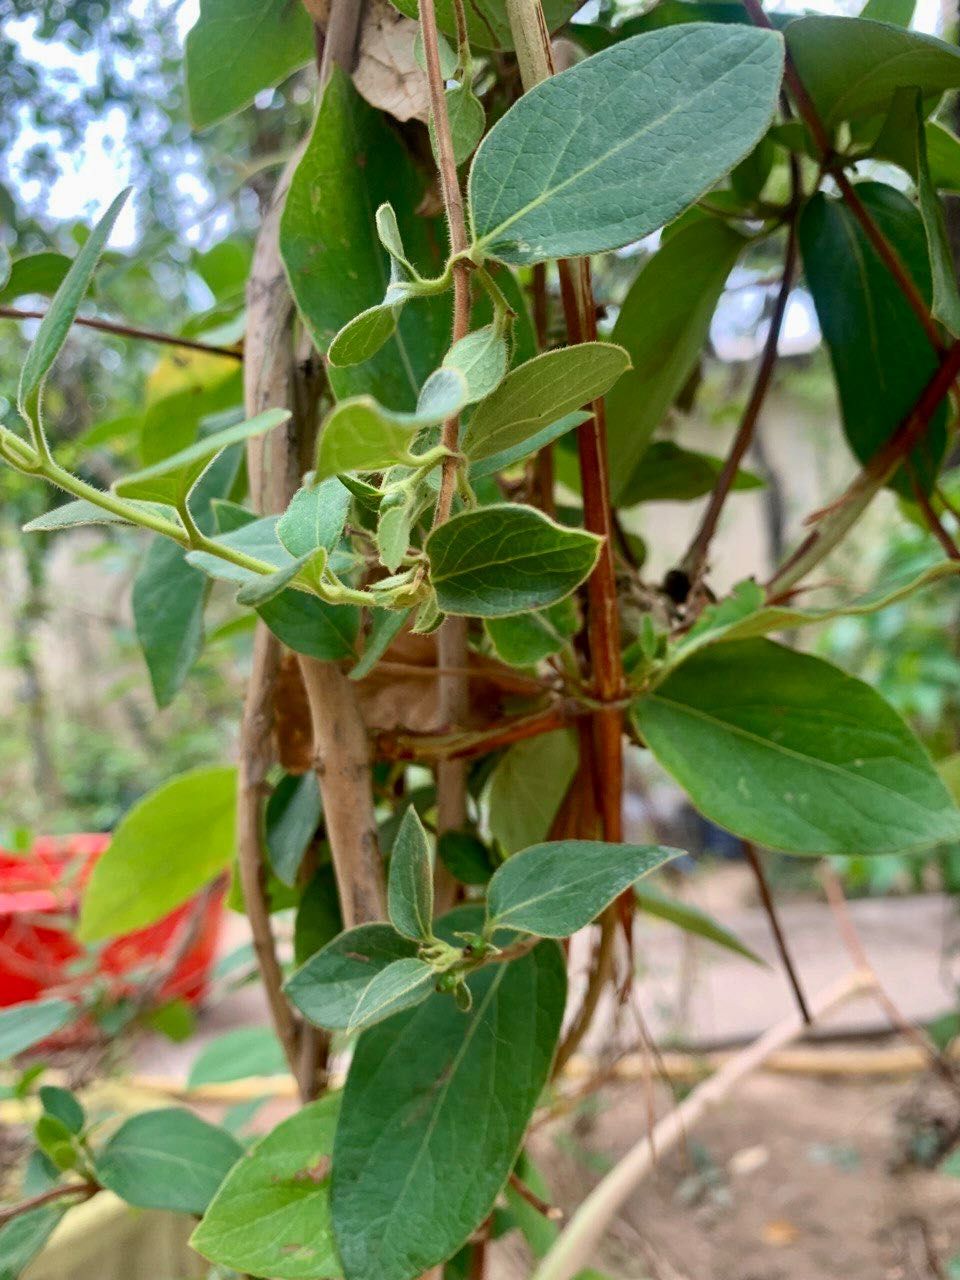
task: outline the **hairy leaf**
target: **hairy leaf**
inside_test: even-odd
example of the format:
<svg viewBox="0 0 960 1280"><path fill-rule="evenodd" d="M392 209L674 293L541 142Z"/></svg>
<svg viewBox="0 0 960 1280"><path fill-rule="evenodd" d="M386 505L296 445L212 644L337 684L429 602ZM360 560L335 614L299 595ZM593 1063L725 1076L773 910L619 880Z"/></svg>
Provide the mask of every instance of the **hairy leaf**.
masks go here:
<svg viewBox="0 0 960 1280"><path fill-rule="evenodd" d="M427 539L426 549L430 564L430 575L440 609L445 613L485 617L505 616L550 605L570 594L592 571L599 553L599 538L583 531L564 528L533 508L517 505L494 505L476 510L463 512L436 528Z"/></svg>
<svg viewBox="0 0 960 1280"><path fill-rule="evenodd" d="M341 934L297 969L287 981L284 989L292 1002L313 1024L333 1030L347 1028L365 989L376 975L395 961L416 956L416 945L396 932L389 924L377 923L358 926Z"/></svg>
<svg viewBox="0 0 960 1280"><path fill-rule="evenodd" d="M476 407L462 435L461 448L472 463L518 446L564 415L582 408L608 391L629 366L629 358L623 349L610 343L590 342L548 352L531 359L510 372L493 392Z"/></svg>
<svg viewBox="0 0 960 1280"><path fill-rule="evenodd" d="M333 1093L307 1105L280 1124L235 1165L193 1235L190 1244L204 1258L247 1274L274 1277L278 1280L314 1280L341 1274L331 1228L329 1175L331 1155L340 1102L340 1095Z"/></svg>
<svg viewBox="0 0 960 1280"><path fill-rule="evenodd" d="M490 1212L516 1158L527 1123L548 1074L560 1028L566 987L562 954L554 942L545 942L515 962L483 968L467 979L473 998L472 1011L463 1015L449 995L432 994L423 1004L365 1032L357 1044L344 1093L342 1112L335 1139L331 1198L335 1234L346 1280L408 1280L452 1255ZM446 917L446 930L472 928L480 913L468 908ZM469 1118L469 1153L464 1148L464 1121Z"/></svg>
<svg viewBox="0 0 960 1280"><path fill-rule="evenodd" d="M124 1122L95 1159L96 1175L104 1186L134 1207L203 1215L224 1178L243 1153L243 1148L226 1130L208 1123L190 1112L179 1108L166 1108L140 1114Z"/></svg>
<svg viewBox="0 0 960 1280"><path fill-rule="evenodd" d="M681 664L657 690L634 703L633 714L638 730L658 760L707 817L744 838L774 849L803 854L882 854L917 850L960 836L960 816L921 745L898 715L873 689L819 659L789 650L766 640L745 640L704 649Z"/></svg>
<svg viewBox="0 0 960 1280"><path fill-rule="evenodd" d="M301 488L295 495L286 511L277 523L277 537L293 557L306 556L320 547L332 552L340 541L350 504L350 494L334 476L313 486Z"/></svg>
<svg viewBox="0 0 960 1280"><path fill-rule="evenodd" d="M490 778L487 802L491 834L509 854L544 840L576 770L578 755L575 737L567 730L558 730L511 746L497 763Z"/></svg>
<svg viewBox="0 0 960 1280"><path fill-rule="evenodd" d="M433 914L433 868L427 836L414 805L410 805L405 812L392 847L388 887L388 911L391 922L400 934L416 941L431 939Z"/></svg>
<svg viewBox="0 0 960 1280"><path fill-rule="evenodd" d="M358 1032L383 1021L401 1011L419 1005L433 992L436 979L432 966L417 958L404 958L393 962L375 975L360 995L347 1028L348 1032Z"/></svg>
<svg viewBox="0 0 960 1280"><path fill-rule="evenodd" d="M527 263L610 250L640 238L668 222L712 186L753 148L771 121L782 76L783 46L777 33L729 25L691 24L632 37L539 84L512 106L483 139L471 167L468 192L477 251L509 263Z"/></svg>
<svg viewBox="0 0 960 1280"><path fill-rule="evenodd" d="M443 366L459 370L466 379L468 403L473 403L491 395L506 375L510 360L510 349L506 336L498 331L497 327L492 324L481 328L455 343L444 358Z"/></svg>
<svg viewBox="0 0 960 1280"><path fill-rule="evenodd" d="M583 840L562 840L535 845L513 855L492 875L487 892L488 921L491 926L553 938L567 937L590 922L636 880L681 854L677 849L651 845L635 845Z"/></svg>
<svg viewBox="0 0 960 1280"><path fill-rule="evenodd" d="M53 532L88 525L125 525L129 523L125 518L108 511L87 500L80 499L67 502L44 513L23 526L23 532ZM169 519L176 524L176 511L167 504L147 502L135 502L131 504L149 514Z"/></svg>

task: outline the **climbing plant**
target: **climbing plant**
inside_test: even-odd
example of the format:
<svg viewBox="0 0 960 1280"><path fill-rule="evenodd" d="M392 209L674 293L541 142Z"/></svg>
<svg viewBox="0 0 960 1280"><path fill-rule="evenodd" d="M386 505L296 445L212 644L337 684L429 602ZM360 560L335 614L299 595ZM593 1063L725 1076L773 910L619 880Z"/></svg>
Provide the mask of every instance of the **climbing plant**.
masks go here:
<svg viewBox="0 0 960 1280"><path fill-rule="evenodd" d="M120 193L57 279L0 431L0 460L65 500L26 526L25 535L107 523L152 536L132 594L137 631L158 704L181 691L204 645L204 609L217 582L255 633L238 761L176 777L130 810L84 891L78 936L91 945L155 921L234 867L233 904L247 912L273 1027L299 1091L301 1109L250 1148L184 1109L145 1112L102 1134L69 1091L43 1086L27 1197L0 1214L0 1276L16 1276L70 1206L107 1188L133 1205L195 1214L194 1250L215 1265L280 1280L411 1280L424 1274L481 1276L490 1234L519 1224L542 1255L537 1280L561 1280L580 1264L585 1220L532 1230L525 1137L535 1112L587 1030L604 986L623 983L638 908L737 948L736 938L636 883L679 851L622 840L624 743L647 749L705 816L749 844L797 855L877 855L929 849L960 838L960 811L908 724L869 686L796 646L806 629L838 616L874 613L957 572L956 518L940 479L950 457L960 353L960 300L940 193L960 191L960 144L937 111L960 84L960 50L909 30L910 7L870 0L861 18L767 16L758 4L662 0L640 16L571 23L573 0L408 0L370 5L204 0L186 43L186 85L195 127L212 127L316 59L316 117L264 210L249 277L242 344L166 334L220 361L243 361L243 413L237 378L200 413L175 408L142 435L140 458L105 489L59 458L44 416L44 384L78 317L127 194ZM743 468L773 376L789 296L802 271L833 366L845 441L859 469L843 492L826 492L802 542L773 570L716 595L713 539L731 493L759 482ZM727 458L685 450L661 431L691 389L723 283L741 259L761 253L780 264L755 378ZM810 578L886 487L937 539L944 557L863 597L810 603ZM649 581L628 514L646 500L708 498L688 549L662 581ZM51 998L0 1012L0 1057L21 1054L78 1016L72 1002ZM599 316L593 272L612 277L613 252L657 236L610 322ZM596 924L593 965L567 1025L566 938ZM370 70L374 40L388 40L404 87L391 97ZM279 947L270 914L295 908L294 955Z"/></svg>

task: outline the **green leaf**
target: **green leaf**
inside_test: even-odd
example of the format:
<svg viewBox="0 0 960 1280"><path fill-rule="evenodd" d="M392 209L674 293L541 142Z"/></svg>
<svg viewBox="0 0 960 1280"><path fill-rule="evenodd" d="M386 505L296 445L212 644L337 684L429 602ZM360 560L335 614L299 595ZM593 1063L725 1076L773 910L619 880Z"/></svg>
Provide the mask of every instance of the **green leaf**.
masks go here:
<svg viewBox="0 0 960 1280"><path fill-rule="evenodd" d="M486 49L512 50L514 46L507 10L507 0L473 0L465 7L470 44ZM546 25L552 34L580 7L579 0L544 0L542 8ZM454 0L436 0L437 21L441 31L448 36L456 38L457 34ZM412 19L418 17L417 0L395 0L395 7Z"/></svg>
<svg viewBox="0 0 960 1280"><path fill-rule="evenodd" d="M705 608L698 620L672 652L671 663L683 661L692 653L708 645L750 639L824 623L842 617L866 616L882 610L910 597L914 593L960 572L960 562L940 561L917 574L913 571L883 583L879 588L846 602L819 609L805 609L776 605L765 606L763 589L750 580L737 584L729 597Z"/></svg>
<svg viewBox="0 0 960 1280"><path fill-rule="evenodd" d="M167 1108L142 1113L124 1122L95 1159L96 1176L105 1187L134 1207L203 1215L225 1176L243 1154L243 1148L231 1134L183 1109Z"/></svg>
<svg viewBox="0 0 960 1280"><path fill-rule="evenodd" d="M294 960L296 965L301 965L331 941L343 928L335 875L329 863L318 868L303 892L296 914L294 932Z"/></svg>
<svg viewBox="0 0 960 1280"><path fill-rule="evenodd" d="M455 163L459 166L469 159L483 136L486 123L485 110L469 84L464 83L444 90ZM437 147L432 116L429 125L432 146L436 157Z"/></svg>
<svg viewBox="0 0 960 1280"><path fill-rule="evenodd" d="M960 292L957 281L957 274L949 239L944 209L934 185L928 156L922 95L919 89L914 96L917 125L917 161L919 205L927 240L932 279L932 315L941 321L954 337L960 335Z"/></svg>
<svg viewBox="0 0 960 1280"><path fill-rule="evenodd" d="M491 775L487 797L490 833L509 854L545 839L576 770L578 758L577 744L573 735L564 729L512 745L498 762Z"/></svg>
<svg viewBox="0 0 960 1280"><path fill-rule="evenodd" d="M406 298L406 291L395 291L392 284L388 290L389 301L382 302L361 312L340 329L331 342L327 353L330 364L334 367L348 367L363 363L372 358L395 333L402 305Z"/></svg>
<svg viewBox="0 0 960 1280"><path fill-rule="evenodd" d="M84 1108L74 1093L62 1087L46 1085L39 1088L39 1098L44 1111L59 1120L73 1135L79 1135L84 1128L85 1120Z"/></svg>
<svg viewBox="0 0 960 1280"><path fill-rule="evenodd" d="M332 553L340 541L350 504L350 493L334 476L314 486L300 488L277 524L277 537L293 557L306 556L321 547Z"/></svg>
<svg viewBox="0 0 960 1280"><path fill-rule="evenodd" d="M0 1062L5 1062L37 1044L64 1027L77 1016L77 1007L68 1000L51 998L42 1000L21 1002L0 1010Z"/></svg>
<svg viewBox="0 0 960 1280"><path fill-rule="evenodd" d="M23 532L53 532L88 525L126 525L130 523L123 517L107 511L93 503L81 499L67 502L44 513L23 526ZM152 515L156 515L176 522L177 517L173 508L166 504L147 502L134 502L130 504Z"/></svg>
<svg viewBox="0 0 960 1280"><path fill-rule="evenodd" d="M518 444L503 450L469 466L469 478L473 483L513 466L573 429L590 420L592 416L589 412L579 411L564 416Z"/></svg>
<svg viewBox="0 0 960 1280"><path fill-rule="evenodd" d="M309 959L286 981L284 989L291 1002L314 1024L332 1030L344 1030L350 1025L355 1009L373 978L395 961L416 956L417 946L384 922L358 926L341 934Z"/></svg>
<svg viewBox="0 0 960 1280"><path fill-rule="evenodd" d="M565 528L530 506L498 504L460 513L433 530L426 543L431 579L441 611L450 614L486 617L505 616L550 605L570 594L591 572L599 555L600 539L584 531Z"/></svg>
<svg viewBox="0 0 960 1280"><path fill-rule="evenodd" d="M467 979L473 1000L471 1012L462 1014L448 995L432 995L416 1009L398 1015L361 1035L349 1071L334 1148L331 1200L335 1235L346 1280L409 1280L452 1255L491 1211L514 1163L531 1114L548 1075L560 1027L566 987L563 959L557 944L548 941L513 963L485 967ZM469 908L451 913L440 927L447 932L475 927L480 913ZM469 1152L464 1147L464 1117L469 1117Z"/></svg>
<svg viewBox="0 0 960 1280"><path fill-rule="evenodd" d="M316 833L322 813L320 794L316 775L312 770L301 775L286 774L275 787L267 802L265 813L265 843L270 862L277 877L289 887L295 884L305 852Z"/></svg>
<svg viewBox="0 0 960 1280"><path fill-rule="evenodd" d="M670 441L656 441L649 446L633 474L627 480L618 499L618 505L625 507L652 501L691 501L701 497L712 490L723 467L725 460L706 454L684 449ZM763 486L762 478L741 468L733 479L732 490L739 491L755 489Z"/></svg>
<svg viewBox="0 0 960 1280"><path fill-rule="evenodd" d="M314 58L313 24L303 5L281 0L202 0L198 19L187 35L185 46L186 83L190 118L194 128L203 129L249 105L260 91L275 85Z"/></svg>
<svg viewBox="0 0 960 1280"><path fill-rule="evenodd" d="M442 369L436 371L424 386L416 413L397 412L386 409L371 397L365 396L339 401L322 426L318 443L315 473L319 481L343 472L383 470L395 464L417 465L411 449L420 431L457 414L466 402L467 382L458 370Z"/></svg>
<svg viewBox="0 0 960 1280"><path fill-rule="evenodd" d="M906 29L910 27L916 6L916 0L867 0L858 16L862 19L867 19L891 24Z"/></svg>
<svg viewBox="0 0 960 1280"><path fill-rule="evenodd" d="M253 577L241 587L237 594L237 603L255 608L267 605L303 576L311 582L316 582L322 574L327 560L327 552L321 549L313 553L291 560L281 568L272 573Z"/></svg>
<svg viewBox="0 0 960 1280"><path fill-rule="evenodd" d="M469 832L452 830L443 833L438 840L438 858L454 878L467 885L485 885L493 874L494 864L486 845L475 835Z"/></svg>
<svg viewBox="0 0 960 1280"><path fill-rule="evenodd" d="M409 618L410 610L397 610L375 609L371 611L372 620L370 629L361 658L348 674L351 680L361 680L369 673L384 654Z"/></svg>
<svg viewBox="0 0 960 1280"><path fill-rule="evenodd" d="M123 818L113 835L111 845L97 862L83 897L78 935L85 942L93 942L151 924L188 899L229 865L235 849L236 770L232 768L204 768L181 774L139 801Z"/></svg>
<svg viewBox="0 0 960 1280"><path fill-rule="evenodd" d="M870 461L905 417L937 367L939 360L914 312L844 202L819 194L807 203L799 221L799 237L806 276L837 381L846 437L856 457L864 464ZM932 288L922 216L905 196L883 183L857 183L857 193L907 269L923 298L929 302ZM909 457L918 481L928 492L934 483L945 446L945 406L940 405L922 441ZM891 484L906 496L912 496L912 484L900 468Z"/></svg>
<svg viewBox="0 0 960 1280"><path fill-rule="evenodd" d="M510 360L510 349L506 336L498 330L496 325L490 324L472 333L453 345L443 360L443 367L456 369L466 378L468 403L473 403L491 395L506 375Z"/></svg>
<svg viewBox="0 0 960 1280"><path fill-rule="evenodd" d="M288 410L270 409L253 418L202 437L186 448L117 481L113 487L117 494L124 497L152 500L176 506L186 498L209 464L223 449L272 430L288 421L291 415Z"/></svg>
<svg viewBox="0 0 960 1280"><path fill-rule="evenodd" d="M355 656L355 643L359 631L360 617L359 609L352 605L335 605L295 590L285 590L258 609L258 614L271 631L291 650L324 661L337 661Z"/></svg>
<svg viewBox="0 0 960 1280"><path fill-rule="evenodd" d="M62 1208L54 1206L31 1210L16 1217L0 1228L0 1280L17 1280L32 1260L39 1254L57 1226L64 1212Z"/></svg>
<svg viewBox="0 0 960 1280"><path fill-rule="evenodd" d="M209 594L209 581L198 569L188 563L183 548L165 538L153 540L133 582L132 605L137 637L146 662L156 703L161 708L170 704L200 655L204 642L204 610ZM209 466L195 489L191 505L195 521L205 535L214 531L215 522L211 503L231 490L242 460L239 446L224 452Z"/></svg>
<svg viewBox="0 0 960 1280"><path fill-rule="evenodd" d="M531 359L510 372L493 392L477 406L462 434L461 449L472 463L522 444L558 419L583 407L604 394L629 367L629 358L623 349L610 343L590 342L548 352Z"/></svg>
<svg viewBox="0 0 960 1280"><path fill-rule="evenodd" d="M635 885L634 894L639 909L645 914L665 920L676 925L684 931L709 940L758 964L764 965L763 959L743 943L730 931L712 917L688 902L662 894L659 890L645 885Z"/></svg>
<svg viewBox="0 0 960 1280"><path fill-rule="evenodd" d="M636 845L580 840L563 840L535 845L511 856L493 875L487 891L488 926L556 938L566 937L587 925L608 905L639 878L681 854L680 850L652 845Z"/></svg>
<svg viewBox="0 0 960 1280"><path fill-rule="evenodd" d="M561 651L577 631L580 624L579 611L574 600L567 598L546 609L499 619L486 619L484 627L498 655L503 661L515 666L531 666Z"/></svg>
<svg viewBox="0 0 960 1280"><path fill-rule="evenodd" d="M393 962L374 976L359 997L347 1028L347 1032L358 1032L383 1021L397 1013L422 1003L434 990L436 975L431 965L417 958L405 958Z"/></svg>
<svg viewBox="0 0 960 1280"><path fill-rule="evenodd" d="M922 849L960 836L960 816L926 754L904 722L874 690L819 659L786 649L766 640L746 640L708 648L684 661L655 691L633 704L636 726L652 752L707 817L744 838L775 849L802 854L885 854ZM746 678L750 697L742 697Z"/></svg>
<svg viewBox="0 0 960 1280"><path fill-rule="evenodd" d="M703 217L696 220L666 240L638 274L621 307L611 338L626 350L632 364L608 394L606 403L609 450L614 463L610 476L612 496L618 505L630 505L622 496L635 474L653 433L689 379L707 339L710 323L725 283L746 243L743 236L720 219Z"/></svg>
<svg viewBox="0 0 960 1280"><path fill-rule="evenodd" d="M787 48L799 75L828 129L845 120L865 119L881 114L899 88L921 86L925 96L939 97L945 90L960 87L960 50L933 37L868 20L823 16L807 16L790 23L786 33Z"/></svg>
<svg viewBox="0 0 960 1280"><path fill-rule="evenodd" d="M433 868L427 836L415 807L410 804L405 813L392 848L388 884L388 910L390 921L401 935L417 941L428 941L432 939L433 904Z"/></svg>
<svg viewBox="0 0 960 1280"><path fill-rule="evenodd" d="M359 313L381 304L390 281L390 261L379 239L376 210L387 202L394 208L402 243L425 274L439 274L443 236L435 222L417 214L426 183L384 115L368 106L355 90L349 78L337 67L326 87L311 137L291 182L281 220L280 249L297 304L318 351L326 353L334 336ZM422 381L438 366L449 344L450 302L446 296L412 301L399 317L395 333L378 353L361 365L327 370L331 388L338 399L363 393L403 410L413 410Z"/></svg>
<svg viewBox="0 0 960 1280"><path fill-rule="evenodd" d="M9 262L9 273L0 290L0 302L9 303L27 295L53 295L61 285L71 266L71 259L61 253L49 251L41 251L36 253L24 255Z"/></svg>
<svg viewBox="0 0 960 1280"><path fill-rule="evenodd" d="M183 549L174 542L158 537L152 541L134 580L132 595L132 605L138 641L145 658L156 703L159 708L169 706L204 648L204 610L209 591L209 580L198 570L187 563Z"/></svg>
<svg viewBox="0 0 960 1280"><path fill-rule="evenodd" d="M88 288L98 261L131 188L127 188L116 197L81 247L58 289L38 329L21 371L17 399L20 410L27 417L32 417L44 381L64 343Z"/></svg>
<svg viewBox="0 0 960 1280"><path fill-rule="evenodd" d="M377 526L377 545L381 562L392 574L397 572L409 548L412 526L420 505L420 500L416 491L410 492L393 491L402 499L399 503L388 504L386 498L380 508Z"/></svg>
<svg viewBox="0 0 960 1280"><path fill-rule="evenodd" d="M273 1031L265 1027L241 1027L223 1034L207 1044L194 1060L187 1079L187 1087L191 1089L210 1084L215 1084L256 1077L267 1077L287 1074L288 1066L281 1046Z"/></svg>
<svg viewBox="0 0 960 1280"><path fill-rule="evenodd" d="M282 1122L234 1166L189 1242L206 1259L249 1275L273 1277L277 1280L316 1280L321 1276L339 1276L341 1269L333 1242L330 1214L329 1167L340 1102L340 1094L328 1094Z"/></svg>
<svg viewBox="0 0 960 1280"><path fill-rule="evenodd" d="M469 179L469 200L477 252L518 264L605 251L637 240L661 227L703 194L753 148L772 120L782 75L783 45L777 33L730 25L688 24L630 38L537 85L510 108L485 137L474 158Z"/></svg>

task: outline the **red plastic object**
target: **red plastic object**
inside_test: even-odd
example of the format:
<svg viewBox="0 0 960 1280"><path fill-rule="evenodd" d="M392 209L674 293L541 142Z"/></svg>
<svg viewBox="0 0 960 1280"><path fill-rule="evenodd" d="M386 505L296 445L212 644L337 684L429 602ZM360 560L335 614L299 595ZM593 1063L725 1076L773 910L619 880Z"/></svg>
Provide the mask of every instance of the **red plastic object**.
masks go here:
<svg viewBox="0 0 960 1280"><path fill-rule="evenodd" d="M77 964L87 953L70 932L77 915L81 893L97 859L110 844L110 835L82 834L37 839L28 854L17 855L0 849L0 1007L50 994L80 998L91 981L93 968L115 998L131 992L137 985L128 978L133 970L146 971L180 940L194 903L187 903L152 926L115 938L100 951L93 966ZM160 990L158 1003L179 997L196 1004L204 995L213 962L222 918L223 891L210 895L204 905L196 939Z"/></svg>

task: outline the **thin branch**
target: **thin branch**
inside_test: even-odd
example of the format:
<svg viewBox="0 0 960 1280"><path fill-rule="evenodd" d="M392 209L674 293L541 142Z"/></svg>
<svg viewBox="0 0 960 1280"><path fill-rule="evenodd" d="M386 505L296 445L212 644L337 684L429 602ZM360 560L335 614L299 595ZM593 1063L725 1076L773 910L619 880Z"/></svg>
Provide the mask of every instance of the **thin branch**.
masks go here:
<svg viewBox="0 0 960 1280"><path fill-rule="evenodd" d="M907 467L914 496L927 525L939 542L947 557L952 560L960 560L960 550L938 516L920 482L913 467Z"/></svg>
<svg viewBox="0 0 960 1280"><path fill-rule="evenodd" d="M837 927L852 962L862 971L871 974L874 984L873 995L886 1014L893 1027L918 1047L931 1065L955 1093L960 1093L960 1082L948 1059L943 1055L923 1029L910 1022L895 1003L881 982L868 956L850 913L839 877L833 868L825 863L821 869L821 882Z"/></svg>
<svg viewBox="0 0 960 1280"><path fill-rule="evenodd" d="M560 1221L564 1218L563 1210L549 1203L536 1194L514 1171L509 1176L509 1184L521 1198L545 1218L551 1221Z"/></svg>
<svg viewBox="0 0 960 1280"><path fill-rule="evenodd" d="M244 358L243 351L234 347L225 347L162 332L96 318L78 316L72 321L76 325L123 337L198 351L240 361ZM24 309L3 305L0 309L0 318L15 320L43 320L48 312L41 310Z"/></svg>
<svg viewBox="0 0 960 1280"><path fill-rule="evenodd" d="M837 163L831 138L807 89L799 75L788 52L786 56L784 80L801 116L820 152L825 169L835 180L845 201L878 255L884 263L920 322L935 351L943 352L944 344L928 307L907 269L866 208L843 169ZM769 28L773 25L762 7L761 0L743 0L744 7L755 25Z"/></svg>
<svg viewBox="0 0 960 1280"><path fill-rule="evenodd" d="M466 760L482 756L512 744L568 726L590 712L581 705L572 701L556 702L546 710L501 722L493 728L463 733L431 735L389 731L383 731L375 737L376 756L387 760L417 762L427 764L450 759Z"/></svg>
<svg viewBox="0 0 960 1280"><path fill-rule="evenodd" d="M781 960L794 994L803 1021L809 1026L812 1021L810 1011L786 938L760 858L754 845L744 839L741 844L756 881L762 904L770 925Z"/></svg>
<svg viewBox="0 0 960 1280"><path fill-rule="evenodd" d="M767 596L771 603L784 598L805 575L825 558L842 539L865 508L923 436L941 401L950 391L960 373L960 339L945 352L938 368L920 394L914 406L902 421L887 443L857 475L844 492L830 507L816 516L817 524L804 541L778 569L766 585Z"/></svg>
<svg viewBox="0 0 960 1280"><path fill-rule="evenodd" d="M557 1051L553 1069L554 1076L558 1076L579 1047L591 1025L604 988L612 979L614 968L614 949L617 932L618 914L616 902L605 910L600 920L600 933L583 1000L577 1015Z"/></svg>
<svg viewBox="0 0 960 1280"><path fill-rule="evenodd" d="M102 1189L97 1182L84 1182L68 1185L56 1186L16 1204L0 1207L0 1228L19 1216L58 1201L67 1197L78 1197L78 1203L89 1199Z"/></svg>
<svg viewBox="0 0 960 1280"><path fill-rule="evenodd" d="M721 1102L740 1082L765 1063L771 1055L803 1033L805 1025L798 1012L770 1029L744 1050L731 1059L714 1075L696 1088L656 1126L653 1132L640 1140L601 1181L583 1202L533 1275L532 1280L568 1280L593 1260L597 1245L618 1211L653 1167L655 1160L676 1145L702 1118L707 1111ZM858 970L813 1000L812 1011L817 1020L847 1001L874 988L873 974Z"/></svg>
<svg viewBox="0 0 960 1280"><path fill-rule="evenodd" d="M789 225L781 282L753 386L731 449L713 489L699 527L680 565L695 589L705 569L710 545L715 534L724 505L735 481L741 463L753 440L760 414L770 387L778 356L779 339L796 268L797 254L796 218ZM794 193L797 189L797 167L794 162Z"/></svg>

